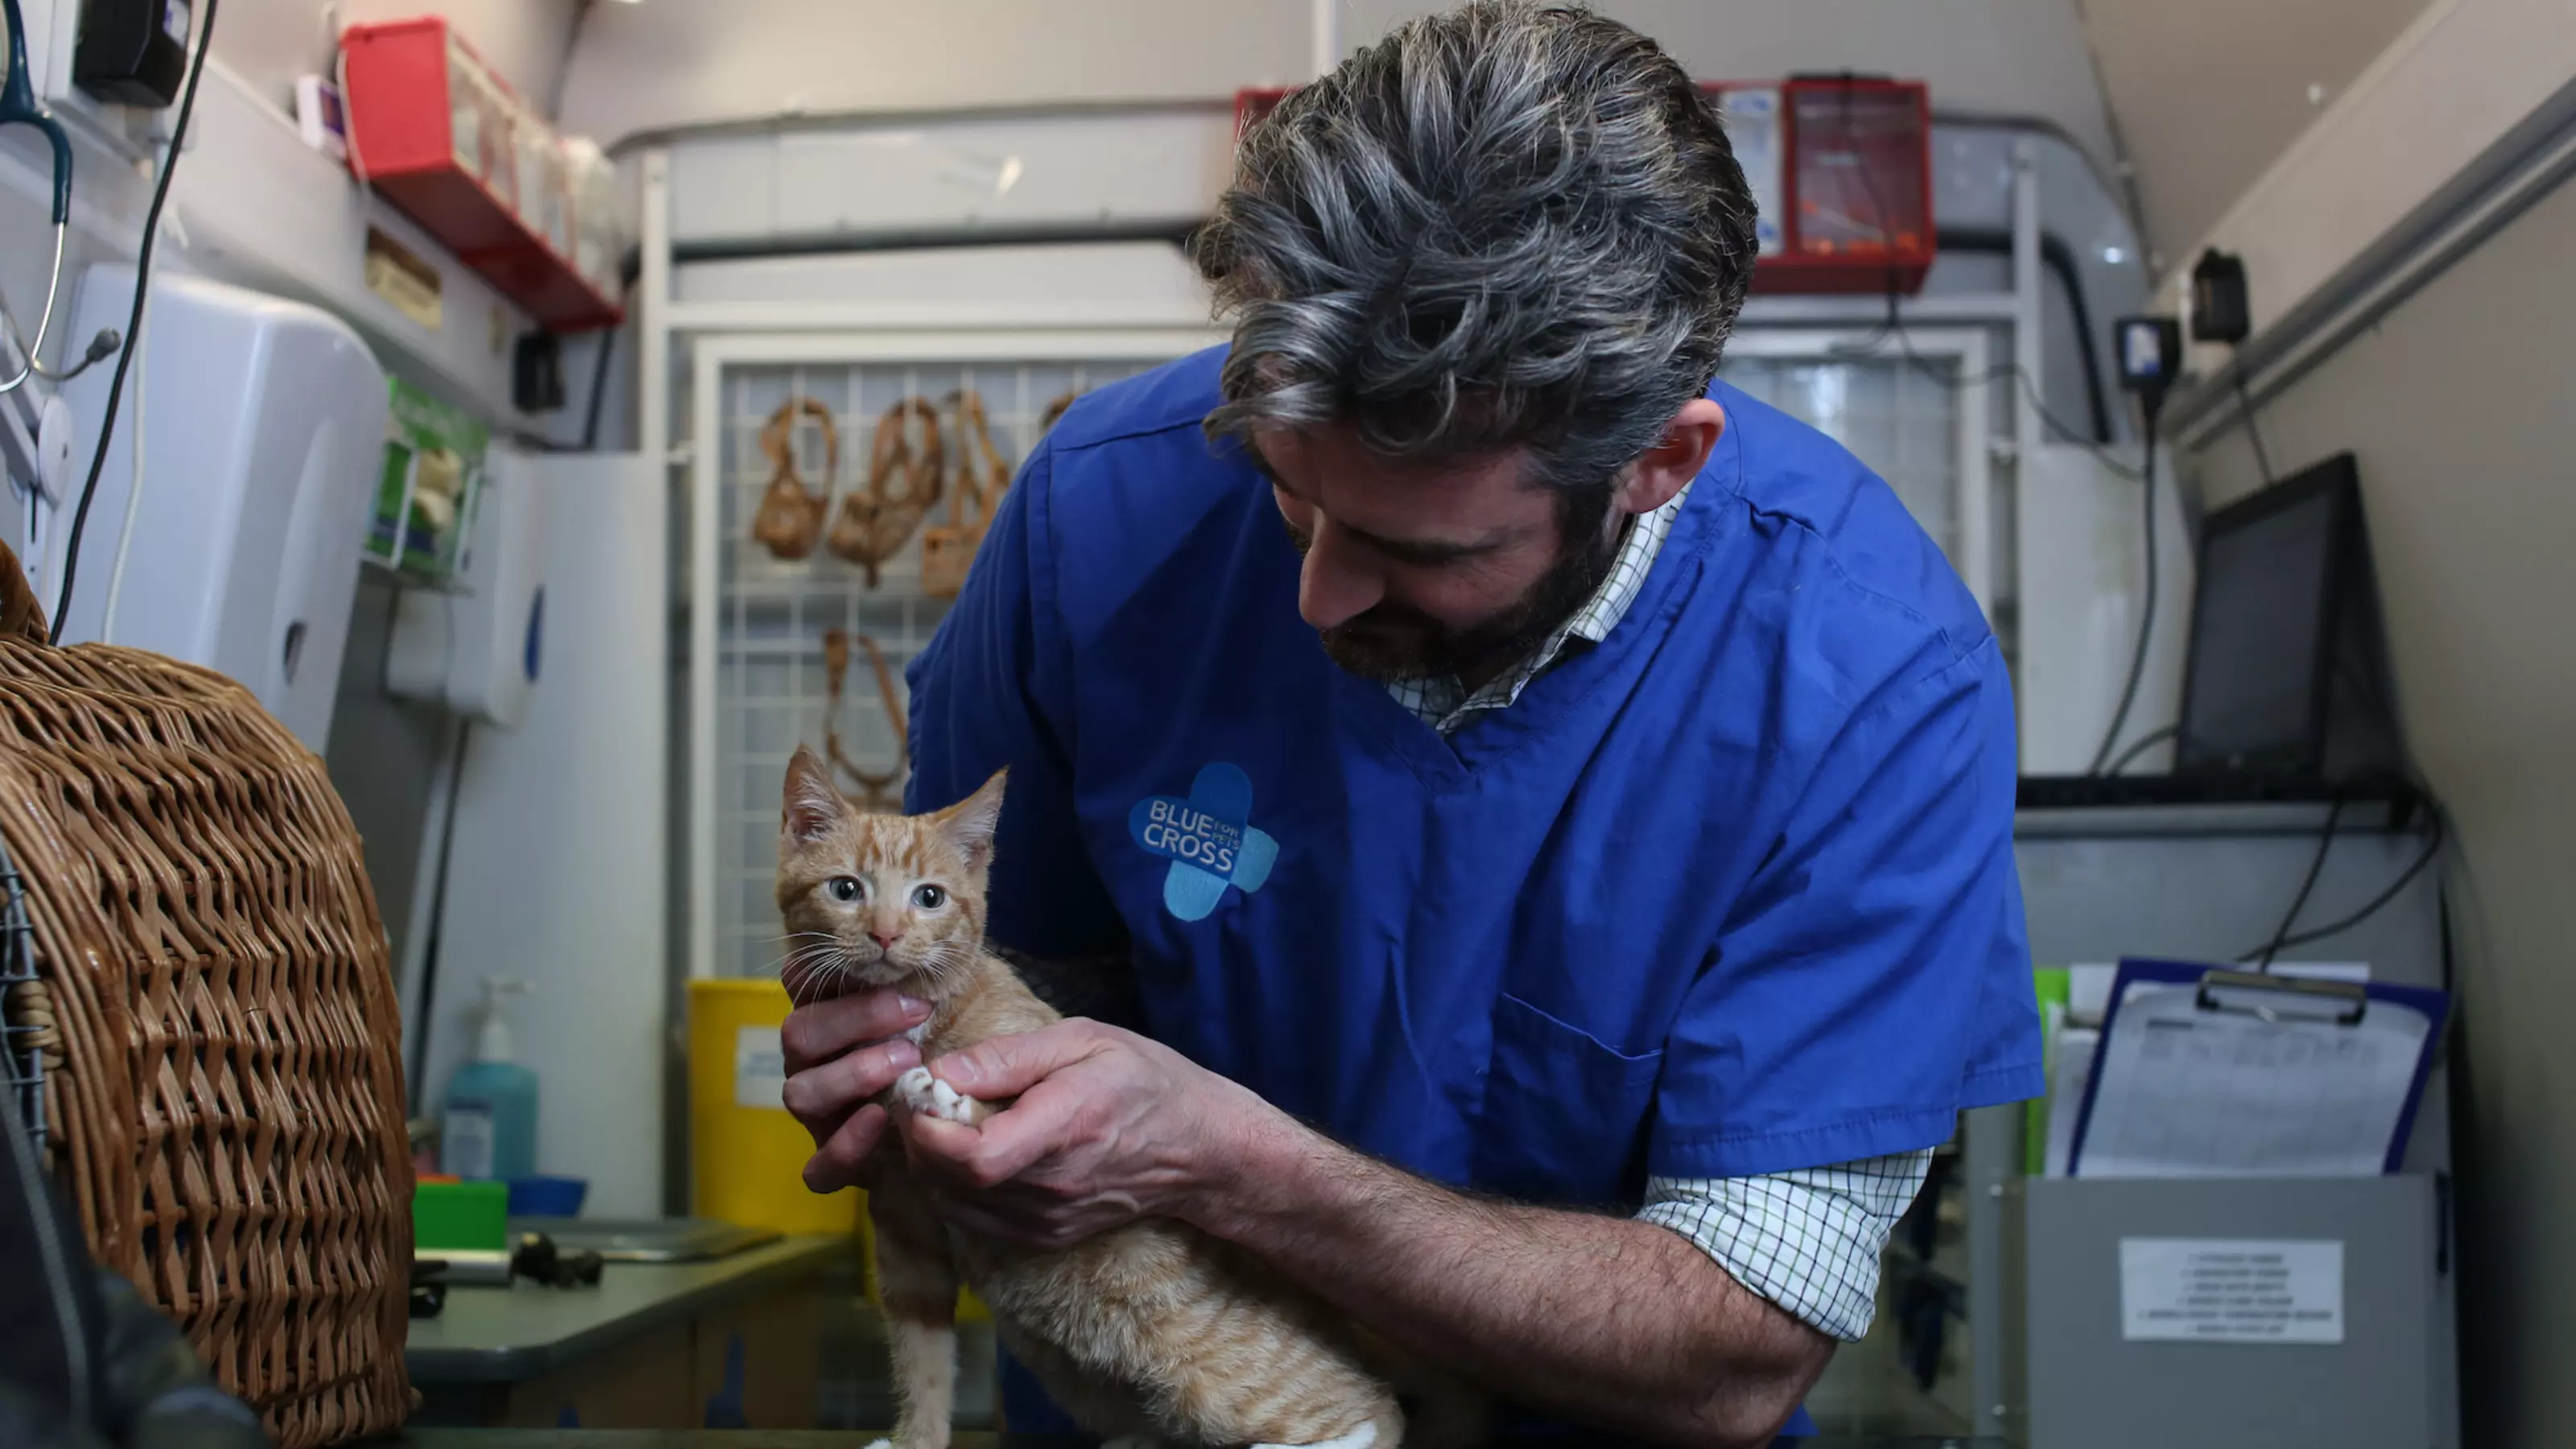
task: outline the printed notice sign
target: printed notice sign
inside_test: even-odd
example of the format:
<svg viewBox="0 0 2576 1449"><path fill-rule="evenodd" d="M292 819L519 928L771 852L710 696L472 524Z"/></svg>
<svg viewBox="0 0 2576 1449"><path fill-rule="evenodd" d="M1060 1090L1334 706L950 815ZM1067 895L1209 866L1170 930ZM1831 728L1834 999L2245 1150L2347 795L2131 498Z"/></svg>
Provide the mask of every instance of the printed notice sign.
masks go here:
<svg viewBox="0 0 2576 1449"><path fill-rule="evenodd" d="M2343 1242L2328 1240L2246 1240L2123 1238L2120 1242L2123 1337L2131 1341L2204 1341L2298 1344L2338 1344L2344 1341Z"/></svg>
<svg viewBox="0 0 2576 1449"><path fill-rule="evenodd" d="M433 332L440 330L443 322L442 278L438 270L388 234L371 226L367 231L363 275L366 286L416 324Z"/></svg>
<svg viewBox="0 0 2576 1449"><path fill-rule="evenodd" d="M780 1031L778 1027L742 1026L737 1029L734 1069L734 1096L737 1107L783 1109L784 1062Z"/></svg>

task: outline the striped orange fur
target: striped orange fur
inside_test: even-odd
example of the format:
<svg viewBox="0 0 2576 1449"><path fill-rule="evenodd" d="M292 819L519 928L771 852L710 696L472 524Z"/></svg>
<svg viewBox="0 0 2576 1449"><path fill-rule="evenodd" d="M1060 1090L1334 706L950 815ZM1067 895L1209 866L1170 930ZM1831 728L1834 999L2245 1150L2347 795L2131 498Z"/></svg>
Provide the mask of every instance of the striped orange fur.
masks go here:
<svg viewBox="0 0 2576 1449"><path fill-rule="evenodd" d="M1372 1366L1393 1371L1338 1312L1231 1246L1172 1220L1143 1220L1063 1251L1016 1248L942 1223L892 1151L870 1194L879 1285L902 1403L896 1449L944 1449L954 1394L954 1305L961 1280L993 1311L1001 1339L1092 1432L1181 1445L1326 1445L1391 1449L1405 1439L1405 1419L1390 1385ZM1060 1019L983 945L986 880L1005 781L999 775L960 805L917 817L860 814L840 795L818 758L801 748L787 771L776 895L792 948L782 976L800 1002L859 988L897 987L935 1007L917 1036L924 1060ZM887 1096L970 1123L1001 1108L955 1097L918 1069ZM1427 1412L1416 1444L1472 1432L1470 1401L1446 1392L1434 1402L1456 1425L1433 1433Z"/></svg>

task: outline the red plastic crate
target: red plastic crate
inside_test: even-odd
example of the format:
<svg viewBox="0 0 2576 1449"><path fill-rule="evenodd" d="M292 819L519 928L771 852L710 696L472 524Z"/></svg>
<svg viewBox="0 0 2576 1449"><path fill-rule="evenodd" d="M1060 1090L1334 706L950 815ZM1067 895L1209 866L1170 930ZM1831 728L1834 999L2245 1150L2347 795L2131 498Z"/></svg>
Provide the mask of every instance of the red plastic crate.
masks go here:
<svg viewBox="0 0 2576 1449"><path fill-rule="evenodd" d="M506 87L440 17L353 26L342 35L351 162L363 179L542 325L562 333L616 326L624 317L618 302L597 290L519 208L518 126L536 124L531 111L512 100ZM454 103L459 85L475 90L472 133L460 136ZM572 206L568 183L558 204Z"/></svg>
<svg viewBox="0 0 2576 1449"><path fill-rule="evenodd" d="M1763 249L1757 259L1752 287L1767 293L1914 294L1921 286L1938 251L1932 204L1928 88L1919 82L1839 76L1756 83L1708 82L1701 87L1722 105L1730 91L1769 96L1775 103L1756 112L1767 134L1757 136L1741 117L1730 129L1763 212ZM1271 112L1293 87L1238 90L1234 105L1235 135Z"/></svg>
<svg viewBox="0 0 2576 1449"><path fill-rule="evenodd" d="M1294 87L1243 88L1236 93L1234 107L1234 134L1238 141L1251 124L1266 116L1287 96L1293 92Z"/></svg>
<svg viewBox="0 0 2576 1449"><path fill-rule="evenodd" d="M1793 79L1781 87L1786 145L1783 184L1785 247L1756 268L1756 288L1782 292L1909 295L1920 289L1938 251L1933 213L1928 89L1918 82L1850 77Z"/></svg>

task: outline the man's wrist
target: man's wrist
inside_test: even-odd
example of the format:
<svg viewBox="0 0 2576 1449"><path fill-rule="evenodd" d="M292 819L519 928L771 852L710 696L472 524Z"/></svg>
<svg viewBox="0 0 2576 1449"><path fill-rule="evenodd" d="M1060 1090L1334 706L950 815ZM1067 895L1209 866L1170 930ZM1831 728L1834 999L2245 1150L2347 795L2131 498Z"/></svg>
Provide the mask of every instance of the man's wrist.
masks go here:
<svg viewBox="0 0 2576 1449"><path fill-rule="evenodd" d="M1204 1231L1227 1240L1240 1240L1258 1216L1285 1208L1294 1186L1316 1149L1329 1146L1316 1134L1248 1090L1228 1082L1230 1104L1214 1127L1194 1186L1180 1206L1179 1216Z"/></svg>

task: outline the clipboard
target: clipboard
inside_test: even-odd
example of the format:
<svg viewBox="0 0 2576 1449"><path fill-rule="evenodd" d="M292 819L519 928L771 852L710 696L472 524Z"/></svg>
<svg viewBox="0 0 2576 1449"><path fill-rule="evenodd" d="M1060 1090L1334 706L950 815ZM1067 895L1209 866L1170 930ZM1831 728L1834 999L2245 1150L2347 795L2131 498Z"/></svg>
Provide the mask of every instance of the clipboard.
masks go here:
<svg viewBox="0 0 2576 1449"><path fill-rule="evenodd" d="M2095 1155L2095 1177L2354 1176L2398 1171L2448 1015L2449 994L2429 988L2298 979L2199 963L2125 959L2113 987L2068 1157L2068 1175L2085 1177L2088 1151Z"/></svg>

